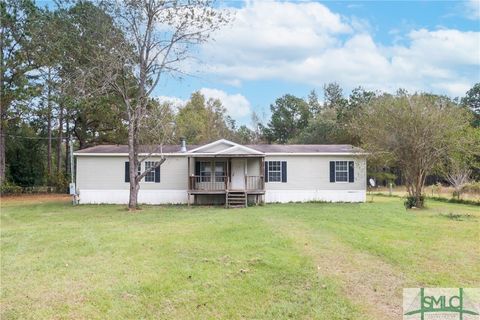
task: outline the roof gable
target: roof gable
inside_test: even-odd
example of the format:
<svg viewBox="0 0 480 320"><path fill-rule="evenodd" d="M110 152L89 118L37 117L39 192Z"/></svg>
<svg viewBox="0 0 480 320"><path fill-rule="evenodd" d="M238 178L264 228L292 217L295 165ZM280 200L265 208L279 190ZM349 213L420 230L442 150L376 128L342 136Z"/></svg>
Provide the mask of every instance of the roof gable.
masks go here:
<svg viewBox="0 0 480 320"><path fill-rule="evenodd" d="M263 154L263 152L236 143L225 139L221 139L205 145L194 149L189 151L188 153L195 154L255 154Z"/></svg>

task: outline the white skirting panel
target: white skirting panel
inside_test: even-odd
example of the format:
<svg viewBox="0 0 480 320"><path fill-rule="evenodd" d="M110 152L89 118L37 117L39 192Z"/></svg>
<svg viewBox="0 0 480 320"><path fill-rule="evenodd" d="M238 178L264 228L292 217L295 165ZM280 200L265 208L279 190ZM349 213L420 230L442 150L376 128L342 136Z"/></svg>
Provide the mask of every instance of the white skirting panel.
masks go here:
<svg viewBox="0 0 480 320"><path fill-rule="evenodd" d="M79 200L81 204L127 204L129 199L129 190L80 190ZM138 202L141 204L178 204L187 203L187 190L145 190L139 189Z"/></svg>
<svg viewBox="0 0 480 320"><path fill-rule="evenodd" d="M366 190L266 190L265 199L266 203L273 203L278 202L282 203L291 202L324 201L329 202L366 202Z"/></svg>

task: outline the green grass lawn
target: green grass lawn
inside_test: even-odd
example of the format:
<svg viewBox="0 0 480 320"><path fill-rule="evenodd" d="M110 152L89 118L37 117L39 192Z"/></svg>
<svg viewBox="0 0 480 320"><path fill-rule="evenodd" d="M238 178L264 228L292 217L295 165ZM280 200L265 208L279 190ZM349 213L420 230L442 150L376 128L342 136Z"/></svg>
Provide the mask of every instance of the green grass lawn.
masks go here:
<svg viewBox="0 0 480 320"><path fill-rule="evenodd" d="M400 319L403 287L478 287L480 280L480 207L428 201L428 209L406 212L401 199L376 196L373 203L357 204L330 204L320 203L275 205L229 210L205 207L166 207L144 206L140 212L128 213L123 206L72 206L67 202L56 201L50 202L4 201L1 208L1 319L122 319L213 319Z"/></svg>

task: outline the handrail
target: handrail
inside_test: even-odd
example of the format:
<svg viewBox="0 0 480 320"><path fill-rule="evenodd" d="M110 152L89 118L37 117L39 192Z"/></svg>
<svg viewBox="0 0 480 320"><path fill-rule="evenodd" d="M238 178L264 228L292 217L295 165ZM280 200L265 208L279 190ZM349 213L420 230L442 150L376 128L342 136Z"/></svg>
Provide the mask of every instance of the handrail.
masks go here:
<svg viewBox="0 0 480 320"><path fill-rule="evenodd" d="M228 176L204 176L194 175L189 177L189 189L192 190L218 191L223 190L228 190Z"/></svg>
<svg viewBox="0 0 480 320"><path fill-rule="evenodd" d="M263 176L245 176L245 186L246 190L264 190L264 180Z"/></svg>
<svg viewBox="0 0 480 320"><path fill-rule="evenodd" d="M189 177L188 186L190 190L216 191L229 190L229 176L205 176L193 175ZM265 190L265 182L263 176L245 176L244 190Z"/></svg>

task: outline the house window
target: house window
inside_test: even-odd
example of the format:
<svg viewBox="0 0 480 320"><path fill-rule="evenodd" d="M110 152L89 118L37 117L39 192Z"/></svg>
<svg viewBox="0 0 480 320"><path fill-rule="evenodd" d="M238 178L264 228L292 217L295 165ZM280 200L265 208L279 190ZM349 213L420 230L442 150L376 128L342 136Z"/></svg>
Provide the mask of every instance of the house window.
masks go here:
<svg viewBox="0 0 480 320"><path fill-rule="evenodd" d="M215 162L215 182L224 182L225 180L225 162Z"/></svg>
<svg viewBox="0 0 480 320"><path fill-rule="evenodd" d="M335 182L348 182L348 161L335 161Z"/></svg>
<svg viewBox="0 0 480 320"><path fill-rule="evenodd" d="M153 170L153 169L145 174L145 182L155 182L156 180L156 170ZM145 171L147 171L154 167L158 164L158 162L150 161L146 161L145 164Z"/></svg>
<svg viewBox="0 0 480 320"><path fill-rule="evenodd" d="M282 170L281 161L268 161L268 182L281 182L282 180Z"/></svg>
<svg viewBox="0 0 480 320"><path fill-rule="evenodd" d="M211 177L212 171L211 162L200 162L200 182L209 182L211 181Z"/></svg>
<svg viewBox="0 0 480 320"><path fill-rule="evenodd" d="M125 182L130 182L130 163L131 162L127 161L125 163ZM138 163L137 168L137 175L138 177L141 173L141 163Z"/></svg>

